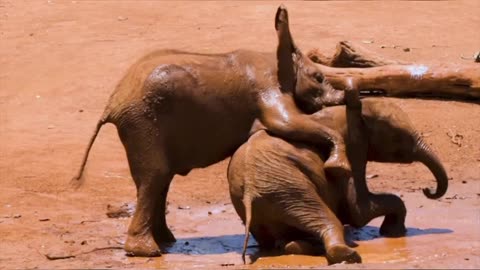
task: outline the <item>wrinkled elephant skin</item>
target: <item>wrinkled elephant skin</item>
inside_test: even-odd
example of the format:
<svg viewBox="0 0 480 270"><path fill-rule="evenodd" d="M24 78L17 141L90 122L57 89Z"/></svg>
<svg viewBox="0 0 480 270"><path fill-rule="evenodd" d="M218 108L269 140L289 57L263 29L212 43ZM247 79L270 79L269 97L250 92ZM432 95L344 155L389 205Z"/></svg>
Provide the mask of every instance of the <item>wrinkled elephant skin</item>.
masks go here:
<svg viewBox="0 0 480 270"><path fill-rule="evenodd" d="M393 104L379 99L364 99L361 103L354 91L346 91L346 101L349 107L342 106L330 107L313 114L313 118L340 132L344 138L347 146L348 157L352 166L353 178L331 178L321 167L328 153L324 147L289 141L261 131L251 136L247 143L241 146L233 156L229 165L228 176L231 198L237 212L246 225L246 236L243 257L245 262L245 249L250 231L261 247L271 248L281 243L287 252L296 253L311 253L311 247L302 240L313 237L324 242L328 263L349 262L361 262L361 257L345 243L342 223L358 227L363 226L376 217L386 216L379 233L389 236L399 236L405 234L405 223L406 209L402 200L393 194L373 194L368 191L365 178L365 169L367 161L411 163L419 160L429 167L437 179L438 189L434 195L428 190L423 192L428 196L437 198L445 193L448 179L441 163L419 136L411 124L406 114Z"/></svg>

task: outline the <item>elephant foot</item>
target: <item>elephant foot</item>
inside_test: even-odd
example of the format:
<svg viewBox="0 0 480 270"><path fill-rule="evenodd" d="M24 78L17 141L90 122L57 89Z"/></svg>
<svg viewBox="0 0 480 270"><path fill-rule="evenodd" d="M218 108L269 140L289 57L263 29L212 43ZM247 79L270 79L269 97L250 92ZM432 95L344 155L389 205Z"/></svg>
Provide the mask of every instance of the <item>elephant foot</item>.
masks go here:
<svg viewBox="0 0 480 270"><path fill-rule="evenodd" d="M171 230L166 227L163 227L165 228L157 229L154 234L156 242L158 243L165 244L171 244L176 242L177 241Z"/></svg>
<svg viewBox="0 0 480 270"><path fill-rule="evenodd" d="M338 244L328 248L326 254L327 259L329 263L329 264L333 264L345 262L350 264L353 263L359 263L363 262L359 254L353 249L347 246L342 244Z"/></svg>
<svg viewBox="0 0 480 270"><path fill-rule="evenodd" d="M295 240L297 241L292 241L288 243L284 246L284 253L287 254L294 254L309 255L313 255L315 254L315 250L313 246L309 243L307 241L299 240Z"/></svg>
<svg viewBox="0 0 480 270"><path fill-rule="evenodd" d="M129 235L126 242L125 246L126 256L145 257L156 257L161 256L161 251L159 247L156 243L152 235L150 234L144 235Z"/></svg>
<svg viewBox="0 0 480 270"><path fill-rule="evenodd" d="M405 236L406 232L407 232L405 225L402 223L397 223L399 222L394 223L390 223L387 219L385 219L380 228L380 233L382 236L389 237L400 237Z"/></svg>

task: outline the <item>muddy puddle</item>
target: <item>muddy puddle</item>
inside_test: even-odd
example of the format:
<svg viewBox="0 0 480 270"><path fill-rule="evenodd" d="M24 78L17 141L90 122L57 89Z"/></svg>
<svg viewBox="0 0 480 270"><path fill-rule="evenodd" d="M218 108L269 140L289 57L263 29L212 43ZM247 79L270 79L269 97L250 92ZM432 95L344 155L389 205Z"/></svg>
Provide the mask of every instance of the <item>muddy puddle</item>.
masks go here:
<svg viewBox="0 0 480 270"><path fill-rule="evenodd" d="M476 206L462 206L460 201L451 202L452 198L438 201L429 201L420 194L413 193L403 196L408 208L407 221L407 236L397 238L386 238L379 235L379 227L383 219L379 218L359 230L346 226L347 241L362 255L363 265L343 265L330 267L351 268L376 268L421 267L448 265L464 268L474 268L479 265L480 245L480 230L478 200ZM230 204L219 204L206 207L194 207L182 210L172 210L167 217L179 226L173 225L178 241L173 246L166 248L167 254L160 258L149 259L144 266L175 268L216 267L236 267L253 269L262 268L310 268L327 267L327 262L324 256L281 255L277 253L260 251L255 241L250 240L247 252L247 265L243 265L240 256L244 238L243 227ZM182 224L189 224L190 230L185 228ZM126 260L138 260L133 257ZM449 209L441 210L448 205ZM118 256L124 256L119 251Z"/></svg>
<svg viewBox="0 0 480 270"><path fill-rule="evenodd" d="M247 252L247 265L243 264L241 257L244 235L244 227L229 201L216 203L183 205L175 203L169 203L167 220L177 239L176 243L165 248L165 255L155 258L135 258L126 256L122 249L134 204L130 202L108 203L98 202L86 208L89 201L88 193L80 192L69 197L61 194L49 196L11 190L12 196L20 198L15 204L2 204L4 216L0 218L0 230L2 238L0 265L21 265L27 268L125 268L166 268L170 269L215 268L245 268L249 269L272 268L320 268L328 266L324 256L283 255L273 252L260 251L255 241L251 238ZM386 238L379 235L382 218L376 219L361 229L346 227L346 241L362 255L363 263L354 265L335 265L331 268L423 268L434 267L477 268L480 264L480 208L479 195L466 184L451 185L448 195L437 201L427 200L420 191L402 194L407 207L407 236L398 238ZM53 260L46 258L47 254L54 256L66 256L67 258ZM17 241L18 237L29 240L19 246ZM44 205L42 209L35 207L37 203ZM9 249L9 243L17 243L13 245Z"/></svg>

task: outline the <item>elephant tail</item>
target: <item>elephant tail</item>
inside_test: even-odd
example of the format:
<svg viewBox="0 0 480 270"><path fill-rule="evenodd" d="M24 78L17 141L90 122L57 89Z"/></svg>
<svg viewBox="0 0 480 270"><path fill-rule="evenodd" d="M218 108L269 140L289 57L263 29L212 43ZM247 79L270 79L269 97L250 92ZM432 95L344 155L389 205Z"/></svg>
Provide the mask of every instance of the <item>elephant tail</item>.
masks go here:
<svg viewBox="0 0 480 270"><path fill-rule="evenodd" d="M437 187L436 191L432 189L428 188L424 188L423 192L426 197L430 199L437 199L443 196L446 192L448 188L448 177L446 172L442 164L437 156L427 144L423 140L419 140L417 144L416 155L416 160L421 162L428 167L435 177L437 182Z"/></svg>
<svg viewBox="0 0 480 270"><path fill-rule="evenodd" d="M242 259L244 264L246 264L245 255L246 257L246 252L250 235L250 228L252 212L252 198L249 196L245 194L243 200L243 202L245 210L245 236L243 248L242 253Z"/></svg>
<svg viewBox="0 0 480 270"><path fill-rule="evenodd" d="M79 188L82 184L82 179L83 173L85 168L89 153L96 138L102 126L107 123L111 121L109 120L110 116L110 111L106 110L101 118L97 123L96 127L92 136L91 137L85 152L83 156L81 165L76 175L72 178L70 182L70 186L75 189Z"/></svg>

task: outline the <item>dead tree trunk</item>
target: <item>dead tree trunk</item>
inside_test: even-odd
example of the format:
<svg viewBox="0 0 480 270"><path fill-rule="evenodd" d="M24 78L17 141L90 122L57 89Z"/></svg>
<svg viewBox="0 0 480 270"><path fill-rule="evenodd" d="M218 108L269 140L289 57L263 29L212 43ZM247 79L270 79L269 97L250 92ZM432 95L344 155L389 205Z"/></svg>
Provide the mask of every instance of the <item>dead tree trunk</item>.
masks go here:
<svg viewBox="0 0 480 270"><path fill-rule="evenodd" d="M376 54L362 47L356 46L347 41L340 41L337 45L336 50L333 56L331 57L324 55L317 49L312 50L307 54L310 59L316 63L332 67L357 67L361 68L400 64L408 64L410 63L395 60L387 59Z"/></svg>
<svg viewBox="0 0 480 270"><path fill-rule="evenodd" d="M379 92L387 96L429 96L468 99L480 99L480 65L475 63L461 64L437 64L433 65L410 64L381 57L361 47L355 47L348 42L340 42L337 47L337 51L332 57L328 57L318 52L318 50L313 50L308 53L309 58L320 65L325 76L335 88L344 89L352 86L348 85L353 82L355 88L365 94L373 93L374 94Z"/></svg>

